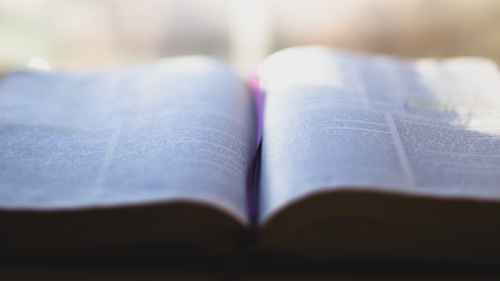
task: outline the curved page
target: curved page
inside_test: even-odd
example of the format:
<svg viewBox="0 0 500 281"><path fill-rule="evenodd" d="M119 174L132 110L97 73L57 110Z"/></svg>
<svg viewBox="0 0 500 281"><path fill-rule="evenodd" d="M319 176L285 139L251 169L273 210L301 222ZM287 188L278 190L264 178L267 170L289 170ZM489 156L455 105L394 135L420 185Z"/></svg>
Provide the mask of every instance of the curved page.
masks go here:
<svg viewBox="0 0 500 281"><path fill-rule="evenodd" d="M281 51L270 57L260 66L259 75L266 92L266 104L264 115L261 179L261 220L265 220L288 204L315 193L331 190L367 190L442 198L500 199L500 76L495 65L490 61L474 58L460 58L444 60L425 59L414 61L405 61L384 57L366 56L336 51L320 47L302 47Z"/></svg>
<svg viewBox="0 0 500 281"><path fill-rule="evenodd" d="M201 57L186 57L166 60L138 67L97 73L36 73L20 72L8 76L1 87L0 95L0 208L15 210L59 210L98 207L107 207L176 201L200 202L224 210L243 223L247 223L245 189L246 172L254 151L255 134L253 105L250 95L234 71L222 62Z"/></svg>

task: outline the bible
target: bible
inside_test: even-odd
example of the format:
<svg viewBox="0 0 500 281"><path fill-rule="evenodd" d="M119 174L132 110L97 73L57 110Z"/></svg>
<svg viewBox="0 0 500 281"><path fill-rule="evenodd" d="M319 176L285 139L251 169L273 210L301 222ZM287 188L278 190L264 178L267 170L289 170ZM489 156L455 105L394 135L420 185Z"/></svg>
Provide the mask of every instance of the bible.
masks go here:
<svg viewBox="0 0 500 281"><path fill-rule="evenodd" d="M427 261L500 262L500 220L500 75L494 62L479 58L426 59L407 60L378 55L365 55L316 46L284 49L266 58L257 69L255 83L245 83L231 67L219 60L200 56L179 57L123 69L84 73L54 72L42 73L22 71L8 75L2 82L0 90L0 248L3 253L44 252L84 252L88 250L119 249L125 253L137 251L169 251L177 246L221 256L230 254L250 231L255 231L257 239L248 246L250 254L256 256L319 261L347 258L423 260Z"/></svg>

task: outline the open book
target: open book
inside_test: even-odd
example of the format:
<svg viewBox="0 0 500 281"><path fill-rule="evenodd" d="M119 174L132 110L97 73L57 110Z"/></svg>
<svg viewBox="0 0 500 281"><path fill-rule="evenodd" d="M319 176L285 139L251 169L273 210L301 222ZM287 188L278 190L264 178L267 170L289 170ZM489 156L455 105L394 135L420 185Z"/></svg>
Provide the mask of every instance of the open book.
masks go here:
<svg viewBox="0 0 500 281"><path fill-rule="evenodd" d="M423 260L500 261L500 76L495 64L485 59L471 58L408 61L380 56L367 56L318 47L297 47L278 52L262 62L257 72L260 89L264 92L265 106L255 108L263 96L253 92L228 65L215 59L200 57L175 58L131 68L95 73L14 73L5 78L0 89L0 249L5 252L114 248L131 248L152 245L161 251L163 245L186 245L223 255L231 252L250 229L256 230L258 238L250 250L257 255L274 255L316 260L336 258L401 258ZM262 134L261 153L256 153Z"/></svg>

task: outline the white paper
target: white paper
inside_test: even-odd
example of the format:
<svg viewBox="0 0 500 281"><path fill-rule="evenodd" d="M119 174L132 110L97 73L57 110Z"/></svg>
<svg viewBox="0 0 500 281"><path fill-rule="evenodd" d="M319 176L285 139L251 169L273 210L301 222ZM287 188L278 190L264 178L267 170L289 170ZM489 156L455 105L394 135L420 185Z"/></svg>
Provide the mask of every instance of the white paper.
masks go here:
<svg viewBox="0 0 500 281"><path fill-rule="evenodd" d="M266 97L261 178L261 219L265 220L271 214L293 201L321 191L340 189L376 190L399 193L451 197L500 198L500 76L494 64L482 59L464 58L439 61L435 60L404 61L383 57L374 57L350 54L319 47L302 47L282 51L268 58L258 70L266 91Z"/></svg>
<svg viewBox="0 0 500 281"><path fill-rule="evenodd" d="M200 57L188 57L167 60L134 68L87 74L55 74L19 73L8 76L0 92L0 209L67 209L100 206L111 206L184 200L209 204L226 210L243 222L247 222L245 190L246 171L254 152L255 132L254 116L250 94L231 68L218 61Z"/></svg>

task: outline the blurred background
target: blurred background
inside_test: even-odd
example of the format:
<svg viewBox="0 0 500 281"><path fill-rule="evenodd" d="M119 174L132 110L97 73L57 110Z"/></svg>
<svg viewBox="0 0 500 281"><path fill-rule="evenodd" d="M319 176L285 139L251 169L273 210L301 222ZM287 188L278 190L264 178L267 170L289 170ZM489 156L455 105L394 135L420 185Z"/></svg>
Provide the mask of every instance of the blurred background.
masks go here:
<svg viewBox="0 0 500 281"><path fill-rule="evenodd" d="M469 55L490 57L500 63L500 1L492 0L148 0L0 0L0 69L14 69L26 66L32 58L46 62L55 69L98 69L118 67L173 56L192 54L204 54L228 60L243 73L248 73L267 55L285 47L310 44L324 44L346 49L367 52L390 54L406 57L436 57Z"/></svg>

